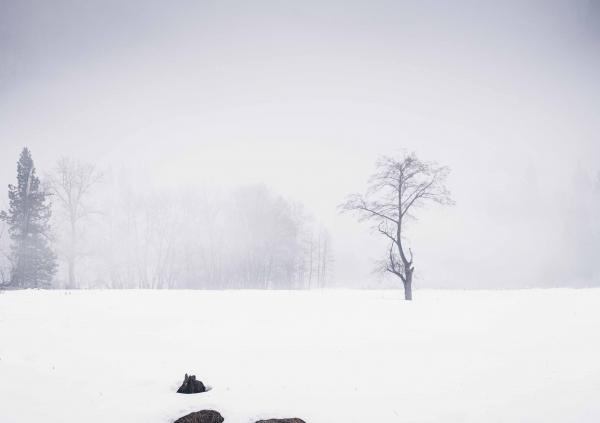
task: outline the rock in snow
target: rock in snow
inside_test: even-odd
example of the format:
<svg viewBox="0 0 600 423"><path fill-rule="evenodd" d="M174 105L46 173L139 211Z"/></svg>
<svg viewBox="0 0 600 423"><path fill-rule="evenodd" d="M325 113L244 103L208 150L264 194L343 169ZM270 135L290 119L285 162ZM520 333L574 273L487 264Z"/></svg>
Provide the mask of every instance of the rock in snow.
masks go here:
<svg viewBox="0 0 600 423"><path fill-rule="evenodd" d="M177 393L191 394L205 392L206 389L204 385L201 381L197 380L195 375L189 375L185 374L183 383L177 391Z"/></svg>
<svg viewBox="0 0 600 423"><path fill-rule="evenodd" d="M262 420L255 422L258 423L305 423L304 421L298 418L287 418L283 419L276 419Z"/></svg>
<svg viewBox="0 0 600 423"><path fill-rule="evenodd" d="M191 413L176 420L174 423L223 423L224 419L219 412L212 410L203 410Z"/></svg>

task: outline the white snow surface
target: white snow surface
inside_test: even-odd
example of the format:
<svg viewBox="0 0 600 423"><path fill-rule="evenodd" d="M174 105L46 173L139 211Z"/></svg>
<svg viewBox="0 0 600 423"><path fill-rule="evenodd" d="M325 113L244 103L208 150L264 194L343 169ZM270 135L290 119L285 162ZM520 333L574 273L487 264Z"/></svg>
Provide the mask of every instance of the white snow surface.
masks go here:
<svg viewBox="0 0 600 423"><path fill-rule="evenodd" d="M403 302L400 291L321 291L303 292L233 291L21 291L0 293L0 423L52 422L123 423L166 423L195 410L217 409L228 423L250 423L266 417L300 417L309 423L364 422L486 422L600 422L600 288L502 291L416 291L414 302ZM194 374L213 389L203 394L185 395L175 393L186 372Z"/></svg>

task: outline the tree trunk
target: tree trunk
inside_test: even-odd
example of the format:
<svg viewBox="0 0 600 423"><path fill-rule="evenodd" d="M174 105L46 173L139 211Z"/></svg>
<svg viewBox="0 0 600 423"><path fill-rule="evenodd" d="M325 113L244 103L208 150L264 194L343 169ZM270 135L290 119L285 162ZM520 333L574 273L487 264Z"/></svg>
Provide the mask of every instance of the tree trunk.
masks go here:
<svg viewBox="0 0 600 423"><path fill-rule="evenodd" d="M73 289L75 286L75 260L73 257L69 257L68 262L68 284L67 289Z"/></svg>
<svg viewBox="0 0 600 423"><path fill-rule="evenodd" d="M411 301L412 299L412 272L408 272L406 275L406 280L403 282L404 286L405 300Z"/></svg>
<svg viewBox="0 0 600 423"><path fill-rule="evenodd" d="M70 223L71 227L71 242L68 260L68 284L67 289L74 289L76 284L75 277L76 244L77 236L76 229L76 225L75 210L71 209Z"/></svg>

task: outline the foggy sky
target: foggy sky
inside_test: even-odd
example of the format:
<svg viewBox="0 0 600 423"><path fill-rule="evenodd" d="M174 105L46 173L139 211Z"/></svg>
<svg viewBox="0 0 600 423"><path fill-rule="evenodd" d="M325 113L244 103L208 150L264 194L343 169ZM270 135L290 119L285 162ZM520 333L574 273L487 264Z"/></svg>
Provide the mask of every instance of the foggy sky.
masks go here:
<svg viewBox="0 0 600 423"><path fill-rule="evenodd" d="M263 182L277 192L304 203L331 231L335 256L335 280L340 285L362 286L377 278L370 273L383 245L376 235L349 215L339 215L336 207L349 193L362 191L378 155L414 150L424 160L434 160L453 168L448 183L457 204L452 208L429 208L409 231L415 255L418 286L470 287L551 285L600 280L595 268L598 227L590 213L596 201L585 187L593 185L600 169L600 5L596 1L495 2L306 1L298 2L0 1L0 183L4 186L15 179L15 163L21 148L29 145L39 170L49 170L60 156L66 155L105 166L123 164L147 173L148 187L217 185L230 186ZM8 202L3 188L0 205Z"/></svg>

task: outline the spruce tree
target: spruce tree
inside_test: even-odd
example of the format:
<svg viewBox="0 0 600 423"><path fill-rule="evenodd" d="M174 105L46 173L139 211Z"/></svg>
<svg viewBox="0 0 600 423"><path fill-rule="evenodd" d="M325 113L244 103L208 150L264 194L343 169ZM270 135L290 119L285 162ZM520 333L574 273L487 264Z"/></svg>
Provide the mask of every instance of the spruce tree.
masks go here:
<svg viewBox="0 0 600 423"><path fill-rule="evenodd" d="M0 213L0 219L7 221L11 244L11 272L9 286L13 288L40 288L49 287L56 272L56 257L49 244L51 208L48 199L49 194L43 191L40 186L40 181L35 172L35 167L29 150L24 148L17 163L17 185L9 185L9 209Z"/></svg>

